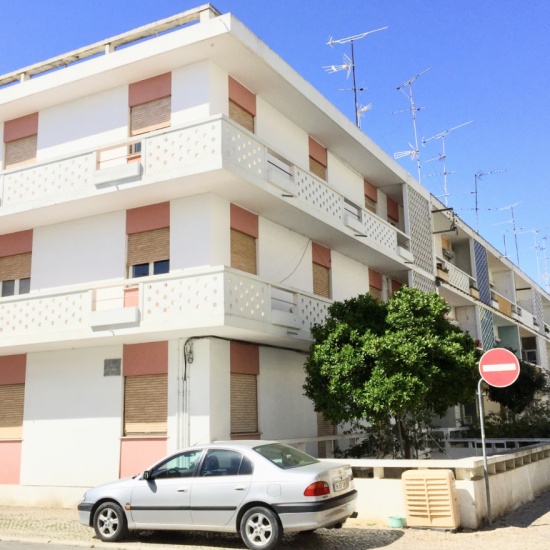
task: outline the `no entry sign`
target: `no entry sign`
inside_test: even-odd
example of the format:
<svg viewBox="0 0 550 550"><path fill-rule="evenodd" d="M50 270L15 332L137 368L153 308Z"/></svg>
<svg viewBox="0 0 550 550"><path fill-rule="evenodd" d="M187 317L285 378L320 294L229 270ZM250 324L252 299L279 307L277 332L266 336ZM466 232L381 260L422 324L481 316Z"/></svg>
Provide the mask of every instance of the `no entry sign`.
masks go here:
<svg viewBox="0 0 550 550"><path fill-rule="evenodd" d="M481 377L491 386L502 388L511 385L517 380L520 370L518 358L513 353L506 349L500 348L496 348L488 351L481 357L479 364L479 369Z"/></svg>

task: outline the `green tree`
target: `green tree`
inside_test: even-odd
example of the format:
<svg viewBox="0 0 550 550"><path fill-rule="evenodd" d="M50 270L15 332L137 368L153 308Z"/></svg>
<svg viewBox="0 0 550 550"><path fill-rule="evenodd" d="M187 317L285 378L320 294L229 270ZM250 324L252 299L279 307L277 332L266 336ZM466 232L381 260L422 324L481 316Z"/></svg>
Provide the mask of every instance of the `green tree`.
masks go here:
<svg viewBox="0 0 550 550"><path fill-rule="evenodd" d="M386 303L374 299L369 295L363 295L331 305L325 324L312 327L313 343L305 367L306 372L305 393L314 403L316 410L335 423L366 421L377 426L394 426L402 456L411 457L411 447L417 439L408 427L432 415L443 416L449 407L473 399L478 378L477 359L473 339L445 318L450 308L445 301L435 293L424 293L416 289L403 287Z"/></svg>
<svg viewBox="0 0 550 550"><path fill-rule="evenodd" d="M488 398L492 401L499 403L508 409L514 414L522 413L533 401L536 395L540 395L548 393L547 377L544 372L531 364L527 362L520 360L520 373L517 380L511 385L504 388L500 388L489 386L487 392Z"/></svg>

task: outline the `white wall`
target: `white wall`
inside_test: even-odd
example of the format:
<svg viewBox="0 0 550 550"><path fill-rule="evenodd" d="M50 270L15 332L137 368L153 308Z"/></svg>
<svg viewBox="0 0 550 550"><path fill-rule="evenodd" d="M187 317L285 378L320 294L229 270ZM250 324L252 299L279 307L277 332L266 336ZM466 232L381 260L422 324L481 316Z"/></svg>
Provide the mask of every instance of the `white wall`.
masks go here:
<svg viewBox="0 0 550 550"><path fill-rule="evenodd" d="M97 148L116 141L126 139L129 135L129 128L128 86L122 86L114 89L82 98L72 102L56 106L40 111L37 150L37 159L41 160L65 155L83 150Z"/></svg>
<svg viewBox="0 0 550 550"><path fill-rule="evenodd" d="M21 479L21 485L91 486L118 478L123 405L123 376L104 376L104 359L122 358L122 346L101 347L38 353L29 353L27 357Z"/></svg>
<svg viewBox="0 0 550 550"><path fill-rule="evenodd" d="M364 182L363 177L358 174L341 161L339 158L332 155L329 150L327 162L327 180L333 188L360 207L364 207Z"/></svg>
<svg viewBox="0 0 550 550"><path fill-rule="evenodd" d="M171 270L200 266L230 265L230 203L213 194L202 194L171 201L170 214L171 233L170 238L170 264Z"/></svg>
<svg viewBox="0 0 550 550"><path fill-rule="evenodd" d="M317 421L312 402L303 395L303 385L305 381L305 372L303 366L306 356L296 352L265 347L260 347L260 374L258 378L258 404L259 426L262 439L283 439L287 438L317 436Z"/></svg>
<svg viewBox="0 0 550 550"><path fill-rule="evenodd" d="M356 261L333 250L331 253L331 271L332 299L339 301L369 292L369 274L367 266Z"/></svg>
<svg viewBox="0 0 550 550"><path fill-rule="evenodd" d="M312 267L311 242L308 238L272 222L260 216L259 223L258 256L259 266L258 275L273 284L279 284L310 292L312 288Z"/></svg>
<svg viewBox="0 0 550 550"><path fill-rule="evenodd" d="M297 165L304 169L308 169L309 163L308 135L301 128L285 117L259 96L257 96L257 114L255 124L255 132L259 139L264 140L267 145L271 147L292 163Z"/></svg>
<svg viewBox="0 0 550 550"><path fill-rule="evenodd" d="M229 341L213 339L201 339L193 341L193 361L188 369L189 399L189 444L207 443L214 440L230 439L230 366Z"/></svg>
<svg viewBox="0 0 550 550"><path fill-rule="evenodd" d="M125 211L111 213L38 228L34 229L31 274L31 284L33 290L114 278L126 276L126 216Z"/></svg>
<svg viewBox="0 0 550 550"><path fill-rule="evenodd" d="M228 80L227 73L223 71L216 65L207 61L175 69L172 73L172 125L175 126L210 116L211 114L228 113Z"/></svg>

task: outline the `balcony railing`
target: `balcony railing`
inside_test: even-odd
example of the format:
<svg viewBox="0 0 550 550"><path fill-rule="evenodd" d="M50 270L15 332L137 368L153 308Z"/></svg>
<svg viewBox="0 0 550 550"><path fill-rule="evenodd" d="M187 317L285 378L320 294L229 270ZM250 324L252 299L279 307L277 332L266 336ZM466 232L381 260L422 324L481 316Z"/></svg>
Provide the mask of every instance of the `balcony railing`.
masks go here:
<svg viewBox="0 0 550 550"><path fill-rule="evenodd" d="M199 326L206 327L242 325L246 320L257 322L251 329L309 340L311 325L324 321L330 301L313 295L270 284L254 276L226 267L185 270L168 274L135 279L117 280L46 291L34 291L29 294L0 298L0 347L25 343L29 344L58 340L72 341L90 338L119 329L132 332L167 330L182 330Z"/></svg>
<svg viewBox="0 0 550 550"><path fill-rule="evenodd" d="M449 262L437 257L437 276L450 285L474 297L477 297L471 293L471 288L475 287L475 279L471 276Z"/></svg>
<svg viewBox="0 0 550 550"><path fill-rule="evenodd" d="M99 150L90 150L64 157L40 162L17 169L0 172L1 206L0 215L4 212L28 210L97 195L104 188L117 186L120 190L128 183L145 185L222 168L226 168L273 193L295 197L294 204L348 233L352 233L377 249L411 260L409 236L362 207L352 203L327 183L307 170L288 161L259 141L255 136L224 116L218 116L201 123L161 130L146 135L138 142L133 138L106 145Z"/></svg>

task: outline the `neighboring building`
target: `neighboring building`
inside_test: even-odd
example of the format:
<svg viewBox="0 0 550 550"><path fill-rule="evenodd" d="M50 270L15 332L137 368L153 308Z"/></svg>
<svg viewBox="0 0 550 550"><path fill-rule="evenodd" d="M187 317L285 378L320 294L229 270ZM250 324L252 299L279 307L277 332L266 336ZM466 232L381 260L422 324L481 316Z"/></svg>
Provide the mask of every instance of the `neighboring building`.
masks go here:
<svg viewBox="0 0 550 550"><path fill-rule="evenodd" d="M0 503L76 503L84 487L137 472L167 452L192 443L234 438L288 439L335 433L303 394L305 356L311 343L310 326L323 320L330 302L367 292L385 300L403 284L441 293L451 304L453 318L488 350L500 338L546 369L548 341L544 319L550 297L460 221L457 233L440 233L449 228L448 212L438 212L438 201L233 16L205 6L0 78L0 128L3 165L0 176ZM472 295L470 287L478 286L479 298Z"/></svg>

